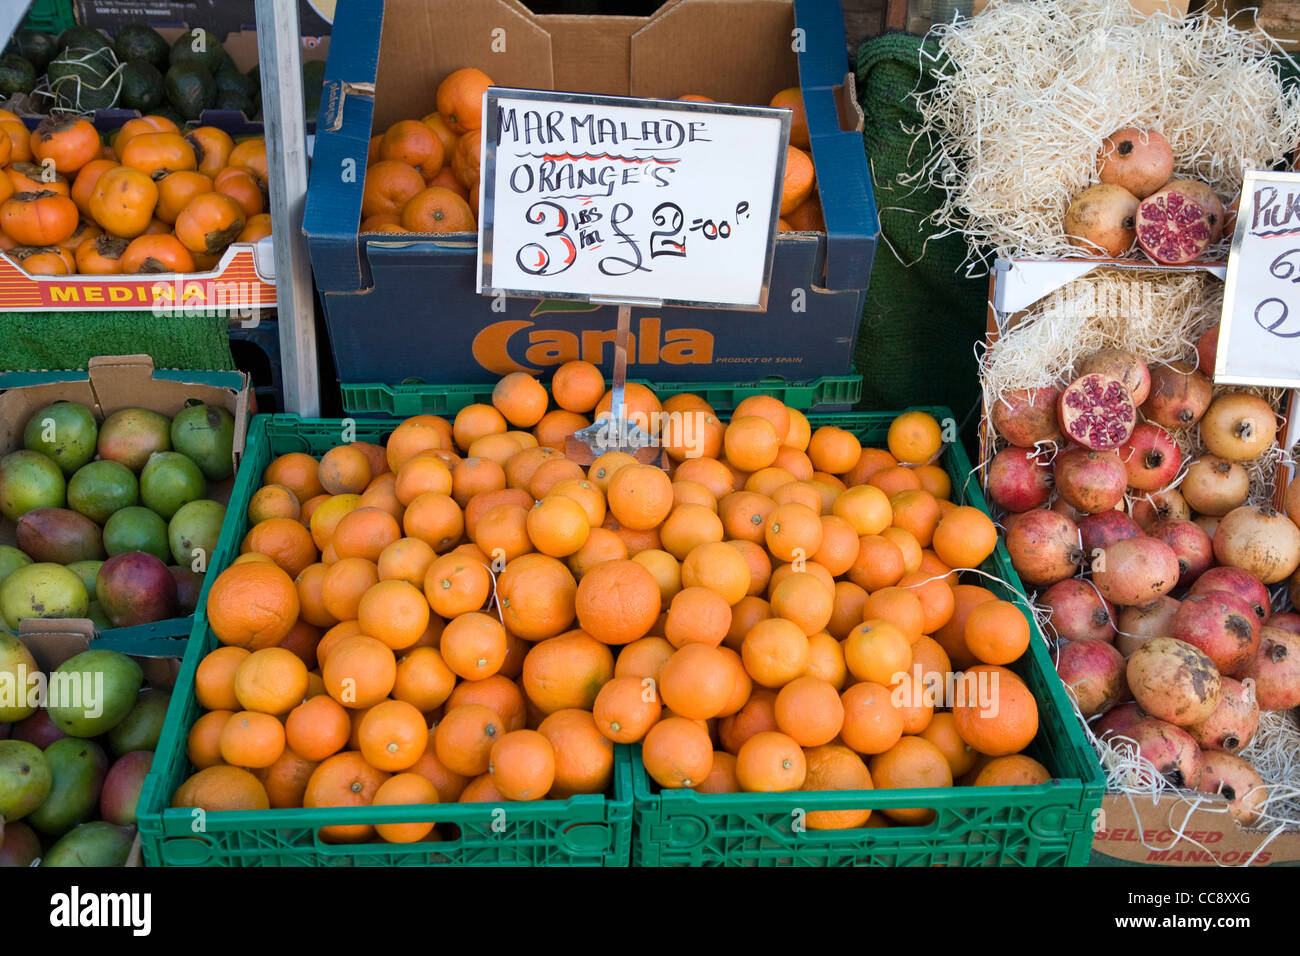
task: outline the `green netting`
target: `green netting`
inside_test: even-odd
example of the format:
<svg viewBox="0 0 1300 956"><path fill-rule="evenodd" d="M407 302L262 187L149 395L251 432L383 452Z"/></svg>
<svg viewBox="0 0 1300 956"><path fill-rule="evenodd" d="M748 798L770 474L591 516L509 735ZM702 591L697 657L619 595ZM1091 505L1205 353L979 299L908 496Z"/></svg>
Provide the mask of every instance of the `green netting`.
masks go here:
<svg viewBox="0 0 1300 956"><path fill-rule="evenodd" d="M871 168L882 233L875 259L856 348L855 365L864 377L862 408L901 408L921 404L944 404L962 418L978 405L980 395L973 346L985 334L988 276L968 278L962 266L968 251L962 236L926 241L933 228L923 220L941 204L940 191L899 186L898 174L917 172L927 157L913 151L913 136L905 131L919 124L911 96L921 78L921 38L907 33L889 33L863 42L857 53L857 90L865 115L864 142ZM970 416L965 434L972 448L975 416Z"/></svg>
<svg viewBox="0 0 1300 956"><path fill-rule="evenodd" d="M85 369L90 358L101 355L149 354L158 368L217 370L234 370L236 366L230 349L226 316L197 317L180 315L156 316L149 312L88 312L62 311L54 312L0 312L0 371Z"/></svg>

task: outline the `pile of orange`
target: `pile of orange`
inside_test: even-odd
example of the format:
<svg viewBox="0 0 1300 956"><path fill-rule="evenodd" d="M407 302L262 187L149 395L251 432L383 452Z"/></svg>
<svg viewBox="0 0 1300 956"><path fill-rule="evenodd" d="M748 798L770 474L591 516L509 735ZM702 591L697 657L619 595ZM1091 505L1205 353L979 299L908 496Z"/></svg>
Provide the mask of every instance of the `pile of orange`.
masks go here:
<svg viewBox="0 0 1300 956"><path fill-rule="evenodd" d="M297 451L273 460L250 504L242 554L212 584L205 613L221 645L200 662L194 687L205 712L189 734L189 757L198 772L176 797L211 809L521 800L603 792L610 783L614 744L640 743L645 768L658 785L716 792L935 787L1040 782L1050 774L1022 752L1038 732L1036 701L1009 665L1026 652L1031 632L1022 612L979 585L959 583L955 569L977 567L995 549L996 529L983 511L952 503L939 422L920 411L893 420L885 448L863 447L853 433L831 425L812 429L805 415L768 396L744 399L727 424L696 394L660 399L644 385L627 385L628 411L661 440L668 470L609 451L584 468L564 454L565 438L610 408L604 378L595 366L575 360L557 369L550 392L523 372L503 377L488 404L469 405L453 418L419 415L397 425L384 446L352 441L315 458ZM432 840L430 825L329 827L328 840ZM809 814L810 828L857 827L868 821L867 810ZM931 810L885 810L895 825L925 822Z"/></svg>
<svg viewBox="0 0 1300 956"><path fill-rule="evenodd" d="M476 232L479 201L482 97L493 80L476 68L461 68L448 75L436 89L436 110L419 119L403 119L370 139L359 229L361 233L405 232L427 234ZM799 87L779 91L768 105L792 110L793 116L779 211L781 231L825 231L825 226L815 181L806 116ZM712 102L708 97L689 93L680 99Z"/></svg>
<svg viewBox="0 0 1300 956"><path fill-rule="evenodd" d="M134 118L103 138L86 117L48 118L30 132L15 114L0 110L0 249L31 275L190 273L212 270L231 242L254 242L272 232L267 203L267 157L263 136L236 141L220 128L205 126L183 131L164 116Z"/></svg>
<svg viewBox="0 0 1300 956"><path fill-rule="evenodd" d="M438 86L435 97L436 110L419 119L404 119L370 140L362 202L360 232L460 233L476 231L479 196L482 97L493 80L480 70L465 67L449 74Z"/></svg>

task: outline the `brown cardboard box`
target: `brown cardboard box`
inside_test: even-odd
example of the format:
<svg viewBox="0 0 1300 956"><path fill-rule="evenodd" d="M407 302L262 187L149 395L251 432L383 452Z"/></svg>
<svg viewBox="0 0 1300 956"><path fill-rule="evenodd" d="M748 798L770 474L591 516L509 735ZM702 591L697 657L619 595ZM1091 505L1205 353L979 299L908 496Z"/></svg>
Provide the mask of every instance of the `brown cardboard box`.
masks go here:
<svg viewBox="0 0 1300 956"><path fill-rule="evenodd" d="M1229 817L1226 800L1206 795L1197 800L1174 795L1163 795L1155 802L1149 797L1107 793L1103 800L1093 844L1094 862L1101 865L1135 864L1161 866L1262 866L1300 863L1300 832L1292 831L1274 834L1270 829L1244 830Z"/></svg>

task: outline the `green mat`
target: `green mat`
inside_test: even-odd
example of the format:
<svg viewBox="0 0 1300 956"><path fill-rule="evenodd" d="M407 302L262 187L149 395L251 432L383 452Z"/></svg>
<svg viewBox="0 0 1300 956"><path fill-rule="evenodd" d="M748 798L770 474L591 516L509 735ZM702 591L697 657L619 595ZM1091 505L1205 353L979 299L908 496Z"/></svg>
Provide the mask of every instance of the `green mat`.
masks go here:
<svg viewBox="0 0 1300 956"><path fill-rule="evenodd" d="M226 316L157 316L147 311L105 312L58 311L54 312L0 312L0 371L85 369L90 358L100 355L150 354L157 368L217 370L234 370L236 366L230 350Z"/></svg>
<svg viewBox="0 0 1300 956"><path fill-rule="evenodd" d="M926 156L912 153L912 137L903 130L920 124L910 96L921 79L921 37L903 33L890 33L865 41L857 51L856 87L865 115L864 142L871 168L882 233L875 259L855 351L855 365L864 377L863 408L898 408L920 404L943 404L966 420L962 433L973 448L980 393L973 347L985 333L988 277L967 278L961 265L968 252L963 236L926 241L935 228L923 220L941 204L941 191L899 186L897 176L919 170Z"/></svg>

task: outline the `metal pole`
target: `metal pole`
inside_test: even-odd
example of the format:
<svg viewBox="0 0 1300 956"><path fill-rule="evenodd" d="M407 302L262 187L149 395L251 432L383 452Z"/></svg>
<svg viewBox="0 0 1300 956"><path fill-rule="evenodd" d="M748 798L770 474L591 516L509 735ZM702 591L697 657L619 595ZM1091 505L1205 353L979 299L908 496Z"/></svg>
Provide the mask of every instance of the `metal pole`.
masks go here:
<svg viewBox="0 0 1300 956"><path fill-rule="evenodd" d="M315 313L310 264L302 223L307 191L306 135L300 60L299 4L282 0L256 0L256 18L272 220L279 332L286 410L308 417L320 416L320 392L316 345Z"/></svg>

